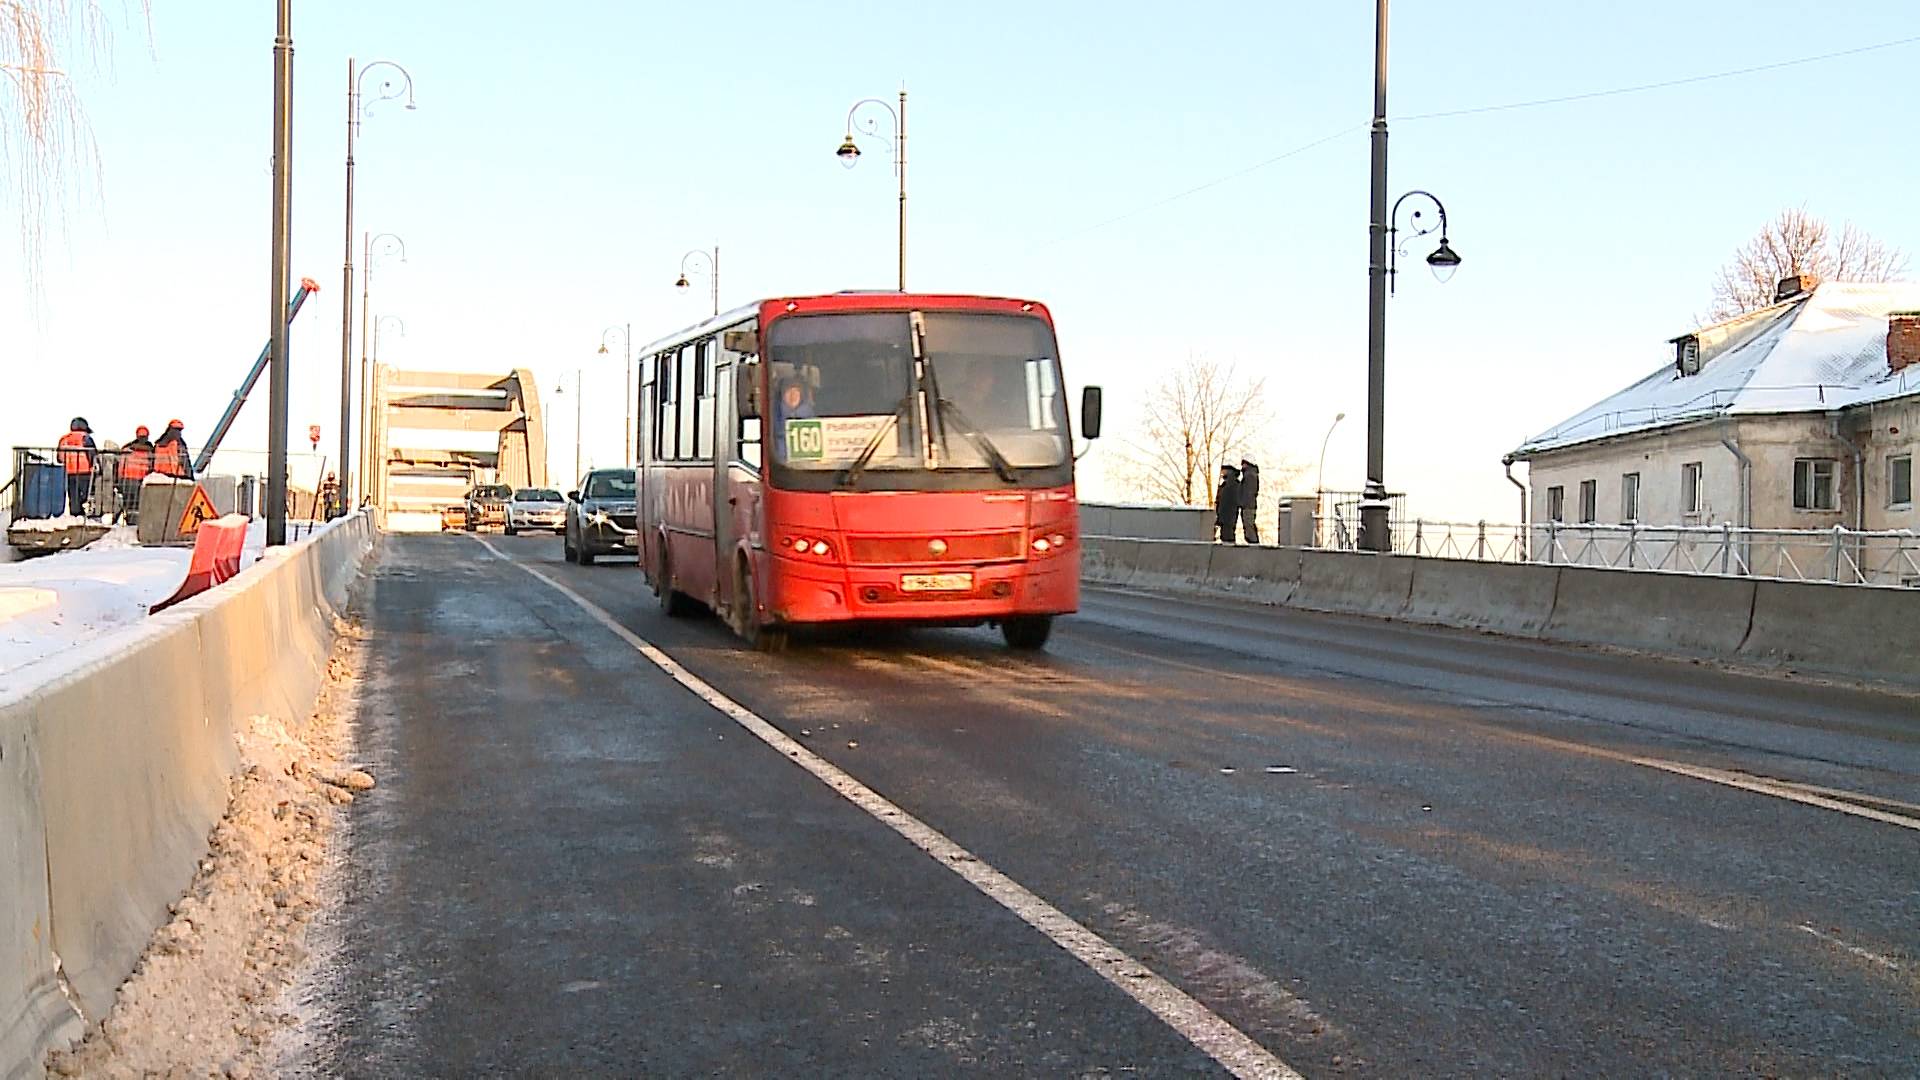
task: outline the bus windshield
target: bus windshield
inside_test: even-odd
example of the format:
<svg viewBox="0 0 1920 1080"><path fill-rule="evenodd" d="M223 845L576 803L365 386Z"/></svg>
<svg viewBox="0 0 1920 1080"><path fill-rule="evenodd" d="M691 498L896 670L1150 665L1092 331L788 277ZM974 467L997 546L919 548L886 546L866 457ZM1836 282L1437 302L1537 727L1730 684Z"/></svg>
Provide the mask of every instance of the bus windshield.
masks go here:
<svg viewBox="0 0 1920 1080"><path fill-rule="evenodd" d="M959 469L997 471L1059 467L1071 453L1056 347L1045 321L1026 315L945 312L794 315L772 324L768 352L774 461L794 470L842 472L859 463L862 471ZM920 331L921 376L916 379L915 328Z"/></svg>

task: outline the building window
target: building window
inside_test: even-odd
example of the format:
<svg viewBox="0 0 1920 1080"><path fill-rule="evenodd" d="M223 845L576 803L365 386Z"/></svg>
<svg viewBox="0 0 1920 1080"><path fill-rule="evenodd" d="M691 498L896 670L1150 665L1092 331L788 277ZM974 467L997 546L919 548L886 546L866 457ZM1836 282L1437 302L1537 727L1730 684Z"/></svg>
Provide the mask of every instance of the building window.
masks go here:
<svg viewBox="0 0 1920 1080"><path fill-rule="evenodd" d="M1680 507L1683 514L1698 514L1703 511L1702 488L1703 464L1696 462L1683 464L1681 474L1681 490Z"/></svg>
<svg viewBox="0 0 1920 1080"><path fill-rule="evenodd" d="M1580 523L1593 523L1597 521L1597 480L1587 480L1581 482L1579 494L1580 504Z"/></svg>
<svg viewBox="0 0 1920 1080"><path fill-rule="evenodd" d="M1888 458L1888 472L1889 506L1896 508L1910 507L1912 503L1912 456L1908 454Z"/></svg>
<svg viewBox="0 0 1920 1080"><path fill-rule="evenodd" d="M1547 519L1554 522L1565 522L1565 492L1563 486L1552 486L1547 489Z"/></svg>
<svg viewBox="0 0 1920 1080"><path fill-rule="evenodd" d="M1622 475L1621 519L1622 523L1633 523L1639 521L1640 473L1628 473Z"/></svg>
<svg viewBox="0 0 1920 1080"><path fill-rule="evenodd" d="M1819 511L1833 511L1836 506L1836 459L1819 459L1803 458L1795 460L1794 475L1794 508L1798 510Z"/></svg>

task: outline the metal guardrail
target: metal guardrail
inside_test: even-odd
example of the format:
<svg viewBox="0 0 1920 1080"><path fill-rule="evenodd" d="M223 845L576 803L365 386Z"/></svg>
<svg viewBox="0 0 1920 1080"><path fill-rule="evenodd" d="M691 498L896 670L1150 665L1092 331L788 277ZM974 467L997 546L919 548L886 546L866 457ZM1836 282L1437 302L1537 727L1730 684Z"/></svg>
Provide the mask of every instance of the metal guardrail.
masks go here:
<svg viewBox="0 0 1920 1080"><path fill-rule="evenodd" d="M116 520L128 517L138 507L139 481L119 479L124 451L101 449L89 451L92 467L80 491L80 514L72 514L71 494L59 447L15 447L10 471L0 489L0 520L11 524L74 517L90 521Z"/></svg>
<svg viewBox="0 0 1920 1080"><path fill-rule="evenodd" d="M1818 530L1749 529L1732 526L1662 526L1549 523L1528 526L1484 522L1466 523L1417 520L1397 523L1393 536L1396 554L1480 561L1564 565L1685 574L1731 576L1883 587L1920 587L1920 534L1910 530L1864 531L1840 527ZM1318 528L1322 549L1355 550L1350 529Z"/></svg>

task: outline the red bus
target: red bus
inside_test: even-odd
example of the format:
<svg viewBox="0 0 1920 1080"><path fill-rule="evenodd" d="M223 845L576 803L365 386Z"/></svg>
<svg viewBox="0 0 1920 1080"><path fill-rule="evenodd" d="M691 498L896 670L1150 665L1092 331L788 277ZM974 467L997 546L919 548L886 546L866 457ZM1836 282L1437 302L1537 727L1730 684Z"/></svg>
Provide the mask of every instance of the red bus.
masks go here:
<svg viewBox="0 0 1920 1080"><path fill-rule="evenodd" d="M1022 300L893 292L794 297L761 301L733 310L641 349L639 539L641 564L666 613L679 616L704 603L759 649L780 649L790 628L852 622L999 626L1011 648L1042 648L1054 617L1077 610L1080 554L1071 424L1051 316L1041 304ZM1099 387L1087 387L1081 400L1083 435L1098 437L1101 407Z"/></svg>

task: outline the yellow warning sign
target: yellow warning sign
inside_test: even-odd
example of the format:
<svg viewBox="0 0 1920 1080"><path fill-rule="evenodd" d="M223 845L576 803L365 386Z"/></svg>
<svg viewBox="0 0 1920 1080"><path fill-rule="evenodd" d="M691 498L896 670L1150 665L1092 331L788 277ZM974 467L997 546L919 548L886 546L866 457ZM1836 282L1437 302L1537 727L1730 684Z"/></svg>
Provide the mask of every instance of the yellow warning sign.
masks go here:
<svg viewBox="0 0 1920 1080"><path fill-rule="evenodd" d="M182 535L193 535L204 522L216 519L220 516L203 487L196 483L180 521L177 532Z"/></svg>

